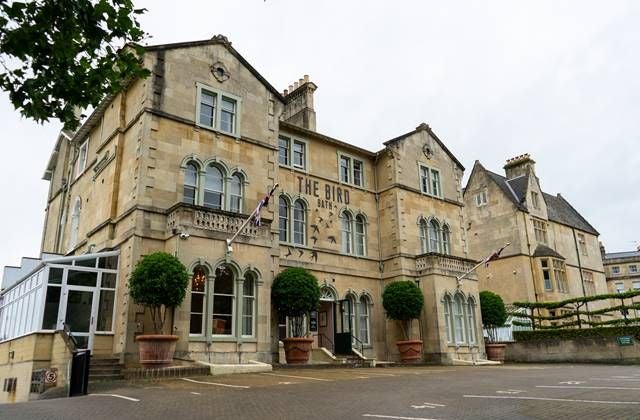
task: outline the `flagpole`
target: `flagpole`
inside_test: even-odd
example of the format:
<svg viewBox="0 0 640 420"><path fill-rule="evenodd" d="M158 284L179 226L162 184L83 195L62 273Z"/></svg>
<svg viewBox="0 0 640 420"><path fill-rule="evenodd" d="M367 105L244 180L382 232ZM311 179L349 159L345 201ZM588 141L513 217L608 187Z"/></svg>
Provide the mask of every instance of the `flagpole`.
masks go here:
<svg viewBox="0 0 640 420"><path fill-rule="evenodd" d="M468 275L473 272L480 266L488 262L492 255L494 255L495 251L491 253L481 261L472 268L460 276L456 278L458 286L462 285L462 280ZM502 248L500 252L510 245L510 243L506 243Z"/></svg>
<svg viewBox="0 0 640 420"><path fill-rule="evenodd" d="M227 247L227 252L232 252L232 244L240 233L241 233L251 220L255 217L257 212L259 208L259 204L243 223L235 234L230 238L226 239ZM270 191L268 197L272 196L279 184L277 182ZM261 201L265 199L263 198Z"/></svg>

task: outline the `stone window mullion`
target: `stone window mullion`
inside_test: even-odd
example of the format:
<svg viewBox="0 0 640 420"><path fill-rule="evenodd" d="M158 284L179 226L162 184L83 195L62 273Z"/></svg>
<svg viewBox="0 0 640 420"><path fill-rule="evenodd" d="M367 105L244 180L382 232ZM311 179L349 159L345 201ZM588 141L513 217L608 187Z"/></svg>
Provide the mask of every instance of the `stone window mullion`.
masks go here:
<svg viewBox="0 0 640 420"><path fill-rule="evenodd" d="M244 290L244 276L239 276L236 282L236 289L235 293L236 303L236 314L234 322L235 331L235 336L238 342L242 342L242 335L244 316L243 318Z"/></svg>

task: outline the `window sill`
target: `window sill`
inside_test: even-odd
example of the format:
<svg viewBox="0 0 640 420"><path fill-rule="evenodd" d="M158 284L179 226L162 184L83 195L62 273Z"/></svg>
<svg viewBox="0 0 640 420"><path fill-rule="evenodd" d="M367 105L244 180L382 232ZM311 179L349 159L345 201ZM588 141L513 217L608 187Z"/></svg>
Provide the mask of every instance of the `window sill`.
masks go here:
<svg viewBox="0 0 640 420"><path fill-rule="evenodd" d="M204 125L200 123L196 122L195 125L199 128L212 132L218 135L223 135L237 139L240 139L240 134L236 132L229 132L213 127Z"/></svg>
<svg viewBox="0 0 640 420"><path fill-rule="evenodd" d="M309 170L306 168L302 168L291 165L281 164L283 163L278 162L279 167L285 169L289 170L306 174L309 174Z"/></svg>

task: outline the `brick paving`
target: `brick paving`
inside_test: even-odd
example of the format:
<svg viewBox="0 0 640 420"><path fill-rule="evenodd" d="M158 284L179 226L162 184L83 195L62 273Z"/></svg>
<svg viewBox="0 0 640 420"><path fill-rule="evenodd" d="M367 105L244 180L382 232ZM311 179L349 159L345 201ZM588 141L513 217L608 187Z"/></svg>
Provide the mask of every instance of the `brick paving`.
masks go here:
<svg viewBox="0 0 640 420"><path fill-rule="evenodd" d="M0 407L0 418L21 419L73 419L88 417L93 420L118 418L127 419L161 418L166 419L373 419L377 418L442 419L640 419L640 366L577 365L540 365L534 364L484 367L395 367L379 369L279 369L267 374L189 377L193 381L175 380L156 382L102 384L93 394L116 394L130 399L104 395L93 395L68 399L37 401Z"/></svg>

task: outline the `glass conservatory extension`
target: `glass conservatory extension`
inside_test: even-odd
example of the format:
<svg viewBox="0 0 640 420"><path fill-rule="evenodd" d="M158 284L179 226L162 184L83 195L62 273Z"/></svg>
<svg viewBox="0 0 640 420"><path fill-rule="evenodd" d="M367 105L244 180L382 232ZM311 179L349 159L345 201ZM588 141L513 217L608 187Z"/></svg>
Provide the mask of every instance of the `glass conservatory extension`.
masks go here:
<svg viewBox="0 0 640 420"><path fill-rule="evenodd" d="M119 251L107 252L49 259L45 260L28 275L0 294L0 342L36 332L51 332L68 326L79 347L91 349L96 334L113 334Z"/></svg>

